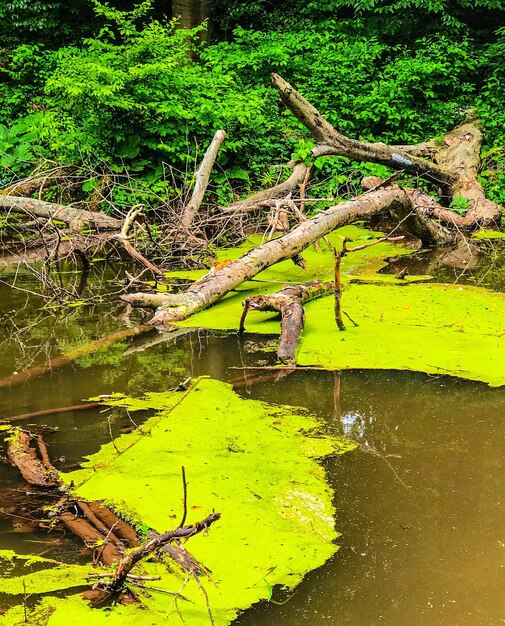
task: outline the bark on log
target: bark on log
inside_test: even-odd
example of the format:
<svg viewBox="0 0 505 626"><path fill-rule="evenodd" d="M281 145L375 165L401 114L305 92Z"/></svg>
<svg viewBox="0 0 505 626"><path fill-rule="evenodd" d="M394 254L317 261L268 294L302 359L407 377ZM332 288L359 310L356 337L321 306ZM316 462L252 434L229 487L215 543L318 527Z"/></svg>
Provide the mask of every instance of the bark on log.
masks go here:
<svg viewBox="0 0 505 626"><path fill-rule="evenodd" d="M405 221L416 230L415 234L425 243L443 244L453 240L452 236L444 229L418 213L412 205L409 195L403 189L381 189L329 208L297 226L294 230L280 238L265 243L250 251L218 272L208 274L191 286L186 292L179 294L129 294L121 297L125 301L136 306L160 307L150 324L161 327L174 321L185 319L196 312L213 304L241 283L252 278L267 267L298 254L305 248L337 228L361 219L365 219L384 211L394 211L395 215Z"/></svg>
<svg viewBox="0 0 505 626"><path fill-rule="evenodd" d="M181 229L188 229L193 221L200 208L207 188L212 170L219 151L226 137L226 132L219 129L216 133L203 158L200 166L195 175L195 183L192 196L189 202L184 209L181 218Z"/></svg>
<svg viewBox="0 0 505 626"><path fill-rule="evenodd" d="M268 311L273 311L281 314L281 333L278 351L278 359L285 364L296 364L296 351L304 325L305 312L303 307L305 303L333 292L334 286L333 282L324 283L320 281L313 281L308 283L285 287L272 295L262 295L246 298L243 303L243 312L240 322L239 332L243 333L245 329L245 320L249 310Z"/></svg>
<svg viewBox="0 0 505 626"><path fill-rule="evenodd" d="M75 208L68 206L64 206L30 198L0 195L0 209L25 214L31 216L36 216L63 222L72 230L76 232L80 232L85 228L94 228L98 230L120 230L122 225L122 221L102 214Z"/></svg>
<svg viewBox="0 0 505 626"><path fill-rule="evenodd" d="M459 126L445 136L441 147L435 154L435 159L455 180L451 188L452 198L461 197L467 201L469 208L465 216L461 220L454 222L464 228L476 225L486 227L499 226L501 217L500 206L486 198L485 193L477 178L481 160L480 156L483 140L480 122L476 120L471 120ZM452 218L460 216L451 211ZM446 221L451 221L449 215Z"/></svg>

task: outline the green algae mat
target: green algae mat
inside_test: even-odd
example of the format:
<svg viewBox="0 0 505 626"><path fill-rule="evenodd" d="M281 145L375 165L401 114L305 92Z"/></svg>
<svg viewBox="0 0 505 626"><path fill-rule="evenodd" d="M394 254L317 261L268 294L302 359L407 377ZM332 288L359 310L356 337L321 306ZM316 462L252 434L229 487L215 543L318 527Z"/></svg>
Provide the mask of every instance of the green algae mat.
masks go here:
<svg viewBox="0 0 505 626"><path fill-rule="evenodd" d="M343 288L342 307L359 326L346 322L347 328L343 333L336 328L333 315L333 296L323 298L306 304L306 324L297 355L297 364L328 369L394 369L420 371L432 374L445 374L483 382L495 387L505 385L505 295L481 288L428 282L431 277L410 277L400 281L394 276L374 273L385 265L385 258L412 252L402 246L384 242L343 258ZM278 291L283 284L332 279L333 253L323 244L320 250L308 249L303 253L308 265L307 271L295 266L291 261L284 261L258 274L257 280L244 283L218 303L178 324L187 327L200 327L218 330L237 330L245 297ZM274 313L249 311L245 330L250 333L280 334L280 318ZM349 226L331 233L331 243L339 248L343 237L350 237L356 246L381 235L357 226Z"/></svg>
<svg viewBox="0 0 505 626"><path fill-rule="evenodd" d="M239 611L262 599L269 599L275 584L291 588L298 584L307 572L321 565L336 552L332 496L318 458L352 449L354 444L322 429L321 423L305 411L239 398L227 384L203 377L184 392L151 393L140 399L114 397L107 403L129 411L150 410L154 415L138 430L102 447L80 470L62 477L79 496L89 499L104 499L146 531L151 528L161 532L177 527L182 514L181 465L185 467L188 483L188 524L201 520L214 509L223 515L206 533L194 536L185 546L212 574L201 577L215 625L229 624ZM162 577L152 584L158 591L135 588L142 604L91 609L78 593L86 586L86 578L93 568L89 565L65 565L34 557L25 557L0 552L4 566L0 575L0 593L10 594L14 607L3 616L1 623L7 626L26 622L20 594L31 594L40 601L28 611L29 623L51 626L135 624L141 626L179 623L194 626L211 623L205 598L199 585L172 561L143 563L132 573ZM159 589L182 594L187 600L176 600Z"/></svg>

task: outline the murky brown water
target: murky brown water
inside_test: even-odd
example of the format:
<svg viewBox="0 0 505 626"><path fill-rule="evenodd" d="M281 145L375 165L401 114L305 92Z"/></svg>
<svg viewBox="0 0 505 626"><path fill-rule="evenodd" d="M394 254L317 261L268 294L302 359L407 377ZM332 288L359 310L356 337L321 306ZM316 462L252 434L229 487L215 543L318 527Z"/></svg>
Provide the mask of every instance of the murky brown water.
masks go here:
<svg viewBox="0 0 505 626"><path fill-rule="evenodd" d="M334 421L359 444L358 450L325 462L328 478L334 489L341 549L330 563L309 575L291 596L276 595L282 605L261 605L246 612L236 623L242 626L346 624L354 626L384 624L389 626L420 625L488 626L505 623L505 389L491 389L481 384L413 373L365 371L336 373L313 371L295 372L276 382L267 371L245 372L240 368L270 357L247 350L247 344L236 337L194 332L143 350L154 336L140 338L88 357L12 389L0 389L1 417L78 403L89 396L116 391L132 394L170 388L189 376L205 374L236 383L238 392L253 398L305 406L325 420ZM57 315L41 310L41 301L34 296L0 286L0 378L89 340L122 328L119 306L104 304L68 310ZM30 421L60 428L47 438L52 456L62 468L71 466L129 424L126 416L118 412L109 419L98 408L37 418ZM51 549L47 535L23 531L22 519L0 518L0 548L42 553ZM14 470L0 463L0 498L14 497L21 482ZM70 540L58 546L57 558L76 559L74 545ZM30 276L17 278L19 287L34 287Z"/></svg>

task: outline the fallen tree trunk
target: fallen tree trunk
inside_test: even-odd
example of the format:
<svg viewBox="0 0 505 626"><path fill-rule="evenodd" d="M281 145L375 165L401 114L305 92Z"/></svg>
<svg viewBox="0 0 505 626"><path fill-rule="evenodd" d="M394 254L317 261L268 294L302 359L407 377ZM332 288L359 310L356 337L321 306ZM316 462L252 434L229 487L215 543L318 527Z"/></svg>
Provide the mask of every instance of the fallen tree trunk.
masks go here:
<svg viewBox="0 0 505 626"><path fill-rule="evenodd" d="M470 120L451 131L441 141L433 140L410 146L392 146L382 143L368 143L350 138L338 132L302 95L280 76L273 73L273 81L283 103L309 131L317 143L311 152L314 159L323 156L342 156L355 161L373 162L425 178L441 190L442 197L446 198L448 205L451 201L465 204L466 213L463 217L448 208L438 207L435 217L445 224L459 228L496 227L500 225L501 211L499 206L485 197L484 191L477 179L483 137L478 120ZM281 197L303 183L305 172L310 172L310 167L299 161L292 163L293 173L285 182L271 189L259 192L224 209L227 212L247 212L257 210L269 199Z"/></svg>
<svg viewBox="0 0 505 626"><path fill-rule="evenodd" d="M49 220L57 220L67 224L70 229L76 232L80 232L86 228L93 228L97 230L120 230L122 226L122 221L103 214L74 208L70 206L64 206L30 198L0 195L0 209L28 215L46 218Z"/></svg>
<svg viewBox="0 0 505 626"><path fill-rule="evenodd" d="M285 364L296 364L295 354L304 325L305 313L303 305L305 303L333 292L334 286L333 282L325 283L318 281L313 281L308 283L292 286L287 286L272 295L262 295L246 298L243 303L243 313L240 321L239 334L245 333L245 320L249 310L266 311L273 311L281 314L281 333L278 351L278 359Z"/></svg>
<svg viewBox="0 0 505 626"><path fill-rule="evenodd" d="M289 233L280 238L269 241L248 252L216 273L210 273L189 287L186 292L179 294L160 294L140 293L121 296L124 301L136 306L160 308L150 323L155 326L161 327L174 321L185 319L196 312L213 304L241 283L252 278L268 267L283 260L291 258L300 253L305 248L337 228L361 219L367 219L382 212L392 212L411 229L424 243L441 245L452 241L453 237L442 227L428 219L412 205L409 195L403 189L379 189L321 212L314 217L302 223Z"/></svg>
<svg viewBox="0 0 505 626"><path fill-rule="evenodd" d="M447 172L438 165L432 162L404 152L397 148L393 148L383 143L368 143L349 138L338 132L303 96L278 74L272 73L273 84L277 89L283 103L311 133L318 144L313 150L313 156L325 156L332 155L343 156L355 161L364 161L378 163L396 169L401 169L423 177L439 185L450 186L453 182L453 174Z"/></svg>

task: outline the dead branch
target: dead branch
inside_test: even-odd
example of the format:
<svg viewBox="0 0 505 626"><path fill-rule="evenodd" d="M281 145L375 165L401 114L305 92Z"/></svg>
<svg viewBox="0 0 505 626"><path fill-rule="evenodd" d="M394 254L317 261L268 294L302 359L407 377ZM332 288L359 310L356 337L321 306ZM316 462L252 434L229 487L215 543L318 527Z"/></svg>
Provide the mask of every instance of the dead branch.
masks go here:
<svg viewBox="0 0 505 626"><path fill-rule="evenodd" d="M18 428L13 428L9 433L7 444L7 453L10 464L18 468L24 479L31 485L55 490L62 495L56 508L56 519L94 551L94 562L109 565L120 563L126 549L140 545L134 529L120 519L109 509L97 502L87 502L81 499L75 501L66 491L65 487L50 460L46 445L41 435L34 435ZM33 441L37 448L30 446Z"/></svg>
<svg viewBox="0 0 505 626"><path fill-rule="evenodd" d="M166 532L157 536L139 548L127 554L122 560L117 567L113 581L111 585L112 590L117 591L123 587L127 579L127 576L134 566L141 560L147 557L160 548L167 544L179 539L187 539L199 533L207 530L212 524L220 519L221 514L213 512L203 520L195 524L177 528L176 530Z"/></svg>
<svg viewBox="0 0 505 626"><path fill-rule="evenodd" d="M292 169L292 173L285 181L265 190L261 190L242 200L234 203L226 207L222 207L221 210L228 213L249 213L261 209L268 201L284 197L289 193L294 191L310 177L311 168L301 161L292 161L286 166Z"/></svg>
<svg viewBox="0 0 505 626"><path fill-rule="evenodd" d="M142 214L143 205L138 205L129 210L124 222L121 231L117 237L117 238L123 245L125 249L130 256L152 272L156 276L160 276L164 275L164 272L158 268L140 253L131 243L129 239L129 232L136 219Z"/></svg>
<svg viewBox="0 0 505 626"><path fill-rule="evenodd" d="M212 170L219 151L226 137L226 132L223 130L218 130L215 135L204 156L195 176L195 183L192 196L189 202L184 209L181 218L181 228L187 230L191 225L201 206L209 181Z"/></svg>

